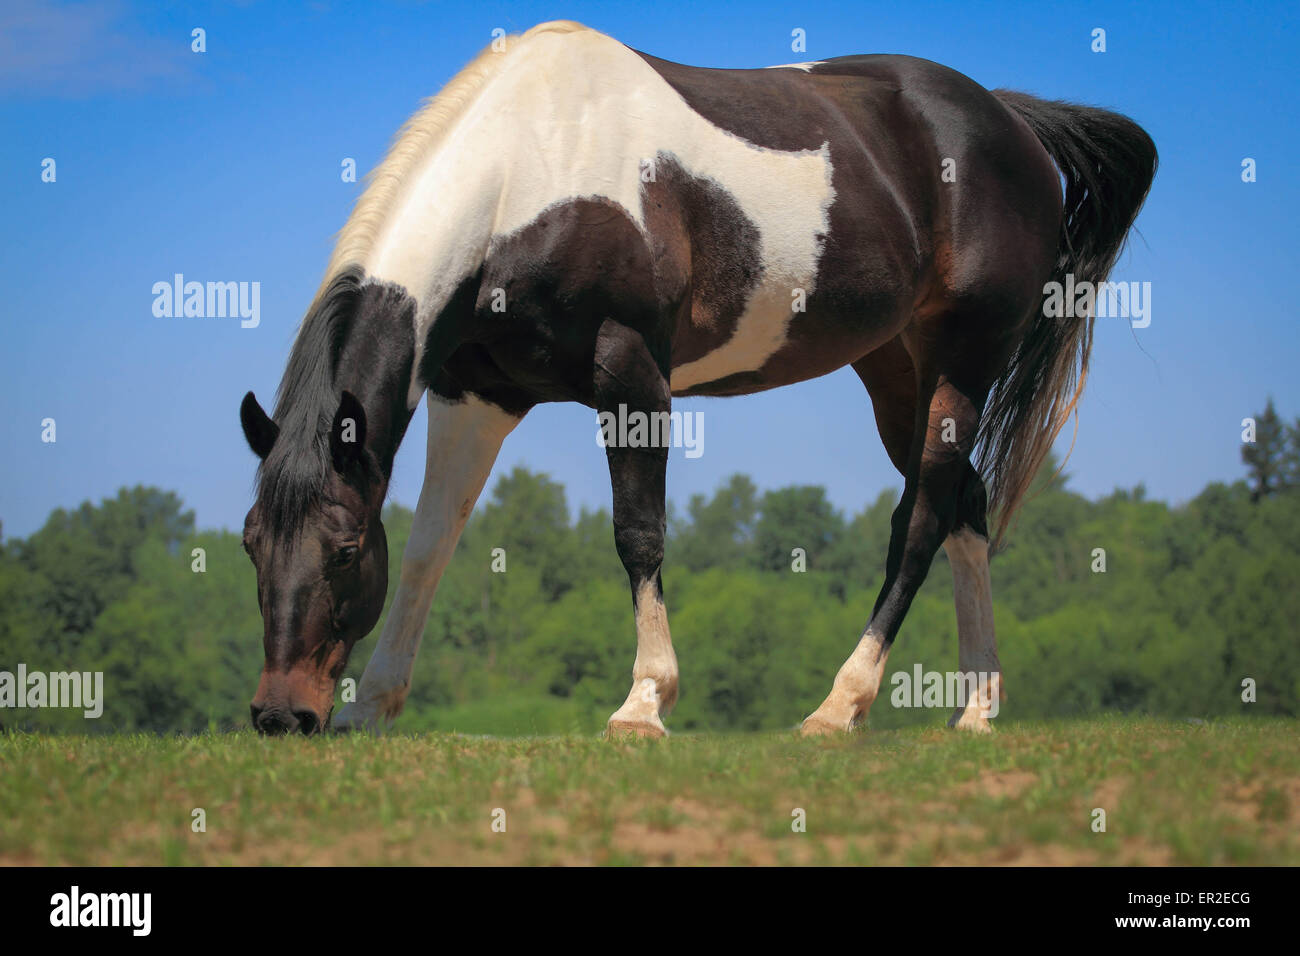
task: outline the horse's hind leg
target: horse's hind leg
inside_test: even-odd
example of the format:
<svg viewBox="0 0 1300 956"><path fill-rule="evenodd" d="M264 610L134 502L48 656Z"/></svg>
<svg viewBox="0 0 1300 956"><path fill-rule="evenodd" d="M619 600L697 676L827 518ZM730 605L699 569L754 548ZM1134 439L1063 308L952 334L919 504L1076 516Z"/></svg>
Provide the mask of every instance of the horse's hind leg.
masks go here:
<svg viewBox="0 0 1300 956"><path fill-rule="evenodd" d="M996 647L989 565L989 544L987 524L987 495L982 478L969 462L957 489L957 513L952 530L943 541L952 572L959 646L959 669L963 675L972 675L981 698L968 697L952 715L948 726L975 731L990 731L989 718L994 717L1005 694ZM880 436L894 464L905 477L910 456L916 401L916 375L912 361L900 339L895 339L853 365L870 393Z"/></svg>
<svg viewBox="0 0 1300 956"><path fill-rule="evenodd" d="M360 681L355 702L345 705L333 722L337 729L373 727L392 722L402 710L410 685L410 678L435 591L499 451L502 441L522 418L469 395L453 403L431 393L428 399L429 421L426 473L401 565L399 583L381 635Z"/></svg>
<svg viewBox="0 0 1300 956"><path fill-rule="evenodd" d="M664 554L667 441L652 440L649 447L625 447L607 441L606 450L613 492L613 519L616 548L629 577L633 597L637 638L632 687L624 704L608 719L607 734L661 737L667 734L661 719L672 709L678 694L678 666L669 630L660 574ZM664 361L655 358L641 333L609 319L601 327L596 344L594 384L597 412L612 415L641 413L651 416L671 411L671 394ZM665 438L652 423L647 431L657 439Z"/></svg>
<svg viewBox="0 0 1300 956"><path fill-rule="evenodd" d="M802 724L805 735L848 730L865 715L877 695L889 649L939 547L957 524L960 495L988 387L986 375L931 374L925 370L914 376L915 388L906 385L907 375L899 371L902 355L895 351L857 369L871 388L873 375L884 382L892 376L893 386L885 390L896 401L893 408L882 408L875 389L872 393L881 432L895 465L903 463L901 421L909 391L914 412L912 432L905 461L905 491L893 515L886 578L867 627L852 655L842 666L824 703ZM902 349L897 339L885 348Z"/></svg>
<svg viewBox="0 0 1300 956"><path fill-rule="evenodd" d="M952 727L979 732L990 731L989 718L996 716L1004 695L1001 669L996 647L989 563L989 544L986 520L987 497L982 480L974 468L968 466L959 494L958 513L954 529L943 542L952 571L959 646L959 669L974 685L967 684L967 699L957 706L948 723Z"/></svg>

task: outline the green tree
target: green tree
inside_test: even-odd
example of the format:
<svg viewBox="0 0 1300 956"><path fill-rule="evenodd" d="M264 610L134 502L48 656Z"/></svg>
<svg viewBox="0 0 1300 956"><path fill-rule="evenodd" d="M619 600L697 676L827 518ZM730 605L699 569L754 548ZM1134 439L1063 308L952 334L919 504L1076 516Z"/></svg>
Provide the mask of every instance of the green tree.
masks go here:
<svg viewBox="0 0 1300 956"><path fill-rule="evenodd" d="M153 488L139 486L120 490L115 498L105 500L97 506L87 502L74 511L55 510L40 530L16 547L21 563L49 583L48 604L68 632L83 633L90 629L99 613L138 576L134 561L137 548L147 540L158 540L164 548L173 550L194 530L193 512L183 512L179 496Z"/></svg>
<svg viewBox="0 0 1300 956"><path fill-rule="evenodd" d="M667 560L695 571L717 568L738 568L746 564L759 510L757 488L747 476L735 473L710 499L701 494L693 495L688 504L686 521L671 521L669 541L666 546Z"/></svg>
<svg viewBox="0 0 1300 956"><path fill-rule="evenodd" d="M1255 441L1244 443L1241 450L1242 461L1247 466L1252 490L1252 500L1256 501L1286 486L1288 451L1284 426L1276 412L1271 396L1263 412L1255 416Z"/></svg>
<svg viewBox="0 0 1300 956"><path fill-rule="evenodd" d="M761 515L754 529L753 561L759 569L773 571L790 571L794 549L801 549L806 556L808 568L819 568L830 563L845 530L843 517L832 507L822 486L798 486L769 491L763 495L760 505Z"/></svg>
<svg viewBox="0 0 1300 956"><path fill-rule="evenodd" d="M1009 697L1006 716L1036 718L1116 710L1183 716L1246 713L1297 715L1300 698L1300 588L1300 494L1253 495L1246 481L1212 484L1181 507L1149 499L1141 485L1090 501L1073 492L1051 462L1040 473L1007 546L992 562L997 626ZM175 494L135 487L98 504L58 512L31 538L0 543L0 669L104 671L105 714L98 722L66 710L0 711L5 725L77 732L129 729L161 732L244 725L263 656L253 568L229 531L197 533ZM570 521L563 488L545 476L515 468L471 516L458 552L440 581L400 728L496 733L596 732L627 692L636 648L635 624L607 510L583 511ZM750 479L738 474L672 519L664 589L682 670L682 695L671 726L682 729L789 728L816 706L861 632L883 575L896 491L886 491L846 525L819 487L779 488L760 497ZM897 639L870 723L878 727L937 722L945 713L890 706L891 677L899 671L952 669L958 660L950 575L944 557L938 557ZM385 510L393 596L413 515L392 503ZM357 650L345 676L359 678L383 622ZM789 550L807 550L808 572L790 574ZM506 574L493 569L493 548L505 549Z"/></svg>

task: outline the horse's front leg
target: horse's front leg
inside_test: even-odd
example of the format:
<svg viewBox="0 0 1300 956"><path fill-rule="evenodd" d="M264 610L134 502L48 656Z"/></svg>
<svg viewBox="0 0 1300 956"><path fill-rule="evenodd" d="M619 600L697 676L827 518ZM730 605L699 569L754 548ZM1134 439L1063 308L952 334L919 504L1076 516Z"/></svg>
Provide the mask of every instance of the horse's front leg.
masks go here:
<svg viewBox="0 0 1300 956"><path fill-rule="evenodd" d="M391 723L401 712L409 689L411 674L436 588L490 472L504 438L522 419L470 395L452 402L430 393L426 474L401 565L399 583L381 635L360 681L355 702L346 704L334 720L335 729L372 728Z"/></svg>
<svg viewBox="0 0 1300 956"><path fill-rule="evenodd" d="M671 399L665 359L656 360L640 333L608 319L598 335L594 381L597 408L603 426L612 422L613 427L603 429L613 492L613 519L616 547L631 583L637 638L632 687L624 704L608 719L607 734L661 737L667 733L662 721L676 702L678 691L678 667L670 636L661 582L665 529L665 482L668 451L667 420ZM630 423L643 414L648 444L620 444L618 422L624 417Z"/></svg>

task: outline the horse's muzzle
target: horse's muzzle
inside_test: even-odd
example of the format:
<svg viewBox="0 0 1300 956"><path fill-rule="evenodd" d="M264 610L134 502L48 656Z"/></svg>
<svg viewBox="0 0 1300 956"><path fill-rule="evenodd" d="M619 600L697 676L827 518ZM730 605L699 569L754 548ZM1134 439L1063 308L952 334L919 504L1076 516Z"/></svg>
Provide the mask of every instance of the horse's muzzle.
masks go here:
<svg viewBox="0 0 1300 956"><path fill-rule="evenodd" d="M263 707L253 704L250 708L253 726L262 734L272 736L300 733L304 735L310 735L323 731L326 720L309 708L290 711L283 708Z"/></svg>

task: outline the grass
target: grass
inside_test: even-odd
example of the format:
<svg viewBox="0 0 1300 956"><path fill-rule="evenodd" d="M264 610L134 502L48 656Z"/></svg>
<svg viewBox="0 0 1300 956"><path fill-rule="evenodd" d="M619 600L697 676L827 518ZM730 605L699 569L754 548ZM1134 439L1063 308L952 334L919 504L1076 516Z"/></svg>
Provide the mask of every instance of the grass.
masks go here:
<svg viewBox="0 0 1300 956"><path fill-rule="evenodd" d="M58 865L367 864L1300 864L1300 738L1294 721L1233 719L1202 724L1108 717L1057 723L1000 723L997 733L982 738L941 729L862 732L839 740L805 741L790 733L675 736L666 741L611 742L587 737L479 738L449 734L263 739L249 732L184 737L0 735L0 864ZM1095 807L1106 812L1106 832L1092 831ZM206 832L192 829L195 808L205 811ZM794 832L795 810L803 810L807 832ZM504 833L492 829L497 809L504 811Z"/></svg>

